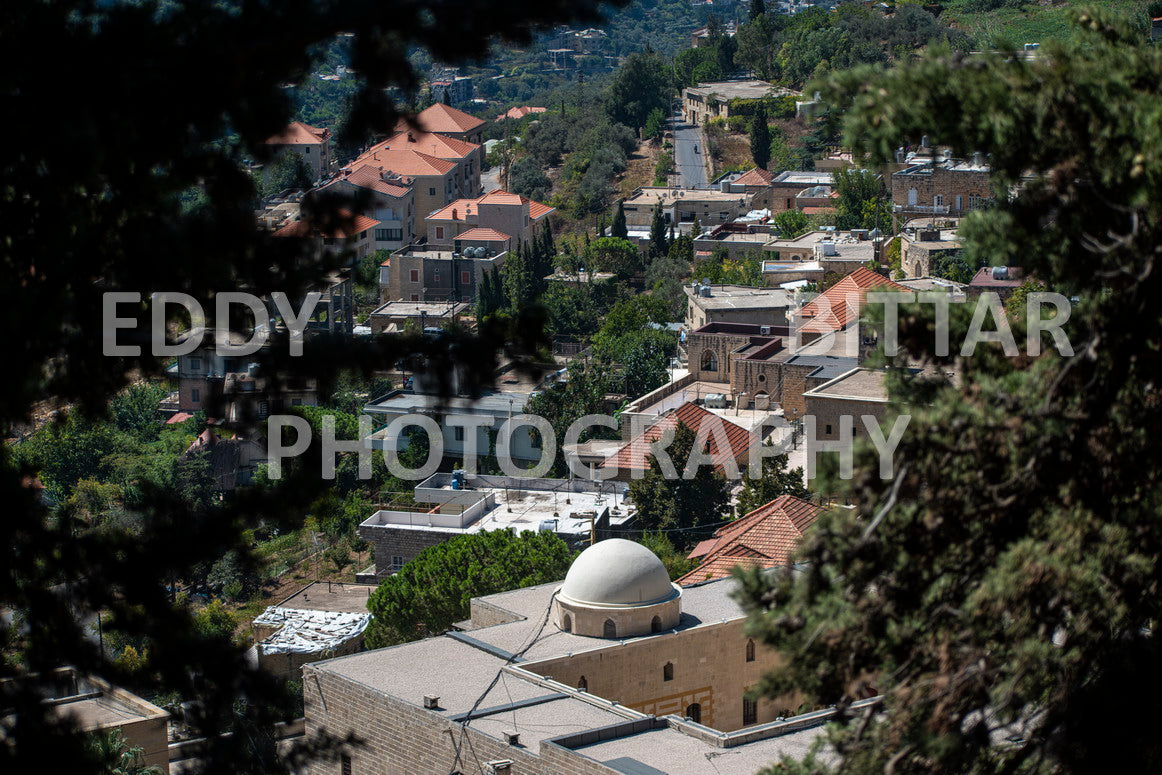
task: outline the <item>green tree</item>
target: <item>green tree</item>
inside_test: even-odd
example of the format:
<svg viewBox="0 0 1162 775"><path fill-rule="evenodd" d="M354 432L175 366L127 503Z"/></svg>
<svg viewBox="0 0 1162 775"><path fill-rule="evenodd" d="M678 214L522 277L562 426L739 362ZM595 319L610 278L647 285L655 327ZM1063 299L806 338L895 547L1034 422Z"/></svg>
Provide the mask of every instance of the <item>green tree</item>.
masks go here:
<svg viewBox="0 0 1162 775"><path fill-rule="evenodd" d="M532 154L523 156L513 164L508 176L508 189L515 193L537 200L546 199L553 185L536 158Z"/></svg>
<svg viewBox="0 0 1162 775"><path fill-rule="evenodd" d="M611 119L637 130L643 128L651 112L658 109L667 114L674 89L669 62L654 52L637 52L629 55L621 66L614 72L606 102L606 109Z"/></svg>
<svg viewBox="0 0 1162 775"><path fill-rule="evenodd" d="M685 477L686 467L696 439L696 432L680 421L676 427L672 441L666 449L674 467L675 478L668 478L656 456L649 457L649 469L642 478L631 481L628 495L637 508L638 524L645 530L669 530L671 538L679 548L685 548L709 531L699 527L718 523L727 512L729 501L729 484L723 474L706 465L701 465L690 479Z"/></svg>
<svg viewBox="0 0 1162 775"><path fill-rule="evenodd" d="M752 478L748 475L744 478L743 488L738 497L738 513L744 514L754 510L782 495L790 495L805 499L809 497L809 492L804 484L803 468L788 469L789 458L787 454L763 458L761 476Z"/></svg>
<svg viewBox="0 0 1162 775"><path fill-rule="evenodd" d="M666 123L666 114L661 108L655 107L650 112L646 120L643 132L643 138L651 141L660 142L664 134Z"/></svg>
<svg viewBox="0 0 1162 775"><path fill-rule="evenodd" d="M628 236L628 231L624 209L624 200L619 200L617 208L612 224L610 232L612 237L625 240Z"/></svg>
<svg viewBox="0 0 1162 775"><path fill-rule="evenodd" d="M801 211L796 209L781 211L774 217L773 222L781 238L786 239L793 239L807 232L810 228L810 219Z"/></svg>
<svg viewBox="0 0 1162 775"><path fill-rule="evenodd" d="M654 553L662 562L666 568L671 580L675 581L696 567L698 562L689 558L683 553L678 551L666 533L658 531L644 533L640 539L640 543Z"/></svg>
<svg viewBox="0 0 1162 775"><path fill-rule="evenodd" d="M468 617L472 598L564 579L574 554L555 533L526 531L518 534L506 529L459 535L422 551L399 571L382 582L369 598L368 609L374 615L364 637L369 648L378 648L441 634L451 628L454 623Z"/></svg>
<svg viewBox="0 0 1162 775"><path fill-rule="evenodd" d="M1038 293L1047 291L1045 284L1035 279L1028 279L1016 288L1004 303L1006 314L1015 319L1022 319L1026 317L1029 293Z"/></svg>
<svg viewBox="0 0 1162 775"><path fill-rule="evenodd" d="M170 393L163 385L154 383L138 383L119 394L110 403L110 415L114 425L120 430L126 432L143 441L156 439L162 427L158 404Z"/></svg>
<svg viewBox="0 0 1162 775"><path fill-rule="evenodd" d="M663 212L660 203L654 207L649 234L649 250L651 258L664 255L668 254L669 244L666 232L666 224Z"/></svg>
<svg viewBox="0 0 1162 775"><path fill-rule="evenodd" d="M833 173L834 186L838 195L836 219L836 227L843 230L855 228L871 228L866 225L866 218L870 216L874 226L876 215L876 207L885 207L880 203L886 200L880 176L874 171L850 167L838 170ZM887 223L891 223L889 214ZM890 208L886 211L890 214Z"/></svg>
<svg viewBox="0 0 1162 775"><path fill-rule="evenodd" d="M642 269L641 255L637 246L631 241L616 237L600 237L591 243L587 251L589 269L604 272L613 272L623 279L631 277Z"/></svg>
<svg viewBox="0 0 1162 775"><path fill-rule="evenodd" d="M765 108L760 104L756 109L751 121L750 140L750 146L752 158L757 167L766 170L769 163L771 152L771 135L767 121Z"/></svg>
<svg viewBox="0 0 1162 775"><path fill-rule="evenodd" d="M871 151L885 161L900 137L936 136L943 143L988 154L994 190L1021 192L962 222L966 254L1025 269L1076 302L1064 329L1077 352L1064 355L1045 341L1040 356L1006 357L995 342L959 359L956 382L907 379L900 369L888 376L892 400L906 404L911 420L896 452L894 478L882 480L871 445L858 444L854 479L827 474L819 487L856 506L823 516L797 557L812 569L801 579L746 574L745 596L753 617L749 629L786 657L785 667L763 681L771 694L794 685L812 704L846 706L858 693L874 691L885 699L871 715L842 712L828 740L834 773L1089 773L1113 766L1127 772L1156 770L1162 751L1152 720L1157 711L1160 599L1152 594L1162 547L1162 488L1153 474L1162 410L1156 399L1155 339L1162 330L1162 277L1153 268L1162 235L1162 160L1141 150L1158 145L1162 124L1140 118L1160 105L1162 79L1141 74L1162 72L1162 51L1143 43L1139 26L1102 6L1080 11L1073 39L1043 43L1040 57L1028 63L1003 54L982 57L969 68L939 49L887 72L859 69L829 78L827 99L845 113L845 133L856 153ZM939 362L932 310L916 304L900 314L901 365ZM972 312L951 307L949 339L963 343ZM1112 718L1109 710L1129 696L1140 700L1131 718ZM818 772L822 767L786 764L783 772ZM1024 342L1024 325L1013 320L1016 341Z"/></svg>
<svg viewBox="0 0 1162 775"><path fill-rule="evenodd" d="M268 169L263 169L262 188L264 196L272 196L286 190L305 190L310 188L314 181L313 175L304 159L299 153L292 151L283 151L270 164Z"/></svg>

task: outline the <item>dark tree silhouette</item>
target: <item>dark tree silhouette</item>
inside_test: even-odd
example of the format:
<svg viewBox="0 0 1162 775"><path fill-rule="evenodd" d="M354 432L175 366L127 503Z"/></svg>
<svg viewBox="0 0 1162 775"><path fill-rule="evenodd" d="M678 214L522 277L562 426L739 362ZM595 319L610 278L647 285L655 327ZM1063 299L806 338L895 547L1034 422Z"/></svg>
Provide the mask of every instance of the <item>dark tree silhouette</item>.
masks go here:
<svg viewBox="0 0 1162 775"><path fill-rule="evenodd" d="M393 126L398 117L387 89L415 98L419 83L406 52L424 46L435 59L452 62L484 57L494 37L526 42L533 31L564 22L600 20L596 0L365 3L348 0L99 3L92 0L8 0L0 28L0 100L5 118L0 171L0 277L6 290L7 335L0 347L8 371L0 392L0 418L9 437L19 435L35 408L59 408L76 415L99 415L132 375L161 375L164 361L149 354L150 292L182 290L210 309L216 291L285 292L294 299L341 259L311 256L291 240L272 240L255 225L255 183L241 162L270 160L263 142L293 119L290 85L304 81L324 43L353 30L351 64L362 79L339 140L350 145ZM78 731L42 704L49 671L63 664L147 691L199 698L183 711L183 723L210 740L201 759L206 772L276 773L332 748L327 740L311 740L289 753L276 752L272 730L287 703L276 680L248 666L239 647L198 631L188 608L173 603L167 585L231 551L243 567L256 565L245 530L261 523L288 530L302 520L302 507L323 490L316 449L278 487L240 494L223 504L193 506L174 492L143 490L141 532L84 532L72 513L45 502L6 444L0 452L0 481L5 509L0 538L7 554L0 576L0 608L17 612L20 630L5 616L0 631L5 650L0 683L0 772L101 771ZM446 378L457 363L470 392L484 387L500 350L522 359L539 344L539 320L506 321L433 341L412 335L363 341L311 339L302 357L291 358L282 338L255 360L272 379L314 377L328 396L342 367L369 374L418 353ZM106 611L106 625L150 645L143 667L132 674L108 661L81 623L95 611ZM119 308L138 325L120 332L119 344L142 346L142 355L108 356L102 350L102 294L107 291L140 291L145 301ZM307 213L325 228L342 217L337 199L308 202Z"/></svg>

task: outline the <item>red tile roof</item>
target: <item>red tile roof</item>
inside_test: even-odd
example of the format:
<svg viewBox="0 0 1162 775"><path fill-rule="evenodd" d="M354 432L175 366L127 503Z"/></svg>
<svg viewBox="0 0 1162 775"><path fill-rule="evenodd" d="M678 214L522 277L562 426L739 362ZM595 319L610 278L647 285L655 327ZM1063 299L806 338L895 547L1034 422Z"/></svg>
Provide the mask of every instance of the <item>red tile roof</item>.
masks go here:
<svg viewBox="0 0 1162 775"><path fill-rule="evenodd" d="M760 186L769 186L774 176L769 171L758 168L754 168L736 179L733 184L737 185Z"/></svg>
<svg viewBox="0 0 1162 775"><path fill-rule="evenodd" d="M509 119L520 119L533 114L538 114L547 112L547 108L543 107L523 106L519 106L511 108L497 117L498 121Z"/></svg>
<svg viewBox="0 0 1162 775"><path fill-rule="evenodd" d="M456 240L495 241L506 241L511 240L511 236L491 228L487 228L477 227L469 229L455 237Z"/></svg>
<svg viewBox="0 0 1162 775"><path fill-rule="evenodd" d="M486 121L444 104L437 102L415 116L415 123L426 132L449 133L453 134L467 132L482 126ZM408 127L406 120L401 120L396 127L396 131L405 131Z"/></svg>
<svg viewBox="0 0 1162 775"><path fill-rule="evenodd" d="M845 329L852 321L856 320L870 290L899 291L910 290L863 266L836 283L803 307L796 315L805 322L801 331L822 333Z"/></svg>
<svg viewBox="0 0 1162 775"><path fill-rule="evenodd" d="M649 469L650 444L659 440L667 429L675 428L680 421L697 433L705 421L719 422L725 432L727 447L721 448L711 427L707 429L710 458L716 468L720 467L728 460L745 460L755 440L753 435L742 427L722 418L691 402L686 402L629 442L601 464L602 469L616 464L619 470Z"/></svg>
<svg viewBox="0 0 1162 775"><path fill-rule="evenodd" d="M444 175L456 168L455 162L440 158L415 150L390 150L373 148L364 153L348 166L348 169L356 169L362 166L370 166L383 170L388 170L401 175L418 176Z"/></svg>
<svg viewBox="0 0 1162 775"><path fill-rule="evenodd" d="M727 576L735 566L774 567L784 565L789 561L799 541L815 521L822 508L790 495L783 495L717 530L714 538L699 543L688 557L694 559L702 558L700 565L677 580L681 586Z"/></svg>
<svg viewBox="0 0 1162 775"><path fill-rule="evenodd" d="M265 144L281 145L320 144L330 138L330 130L322 128L313 127L304 123L295 121L291 123L279 133L265 140Z"/></svg>
<svg viewBox="0 0 1162 775"><path fill-rule="evenodd" d="M370 189L393 197L400 198L405 197L409 190L403 179L396 183L384 181L384 170L371 164L362 164L357 167L352 166L343 171L336 179L327 184L324 188L340 182L346 182L357 187Z"/></svg>
<svg viewBox="0 0 1162 775"><path fill-rule="evenodd" d="M338 225L328 233L322 233L322 236L333 238L351 238L364 231L380 224L380 221L357 213L353 218L349 212L340 212L341 217L352 219L350 224ZM320 234L319 230L312 227L306 220L295 220L275 231L273 236L280 237L307 237Z"/></svg>
<svg viewBox="0 0 1162 775"><path fill-rule="evenodd" d="M458 199L431 213L427 216L427 220L465 220L472 215L480 203L516 205L528 203L530 218L537 220L550 213L554 212L555 208L527 198L500 189L496 189L480 197L468 199Z"/></svg>
<svg viewBox="0 0 1162 775"><path fill-rule="evenodd" d="M364 155L383 150L408 150L421 152L437 158L459 160L466 158L476 153L481 146L435 133L410 129L398 133L371 147Z"/></svg>

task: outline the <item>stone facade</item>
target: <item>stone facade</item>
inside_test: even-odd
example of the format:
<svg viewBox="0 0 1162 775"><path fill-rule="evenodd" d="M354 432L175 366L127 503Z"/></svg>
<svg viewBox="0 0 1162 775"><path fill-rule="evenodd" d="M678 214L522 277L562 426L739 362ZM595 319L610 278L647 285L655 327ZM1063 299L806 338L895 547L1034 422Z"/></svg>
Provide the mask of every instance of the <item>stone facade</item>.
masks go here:
<svg viewBox="0 0 1162 775"><path fill-rule="evenodd" d="M422 550L439 544L461 534L462 531L447 531L435 529L416 530L401 527L397 528L380 526L373 528L360 525L358 529L361 538L371 544L372 554L375 559L375 582L382 581L405 563L415 558ZM393 560L397 557L401 560L397 563Z"/></svg>
<svg viewBox="0 0 1162 775"><path fill-rule="evenodd" d="M596 649L565 656L522 664L524 668L570 686L584 684L588 692L645 713L660 716L669 714L686 715L690 704L699 704L700 723L721 731L733 731L748 725L743 723L743 696L764 674L782 664L779 655L756 641L750 650L742 618L720 624L627 642L614 648ZM796 695L775 700L760 699L756 724L771 721L781 715L789 717L801 701Z"/></svg>
<svg viewBox="0 0 1162 775"><path fill-rule="evenodd" d="M626 607L618 609L585 605L558 596L553 602L554 610L553 619L561 630L596 637L636 637L674 628L678 625L681 613L679 596L653 605Z"/></svg>
<svg viewBox="0 0 1162 775"><path fill-rule="evenodd" d="M959 252L962 248L961 243L953 238L942 235L939 230L918 231L914 236L906 234L901 236L901 266L907 278L931 277L938 258Z"/></svg>
<svg viewBox="0 0 1162 775"><path fill-rule="evenodd" d="M990 183L990 171L983 163L967 164L945 161L915 165L894 173L891 177L893 210L906 215L945 214L952 216L959 216L984 205L993 195Z"/></svg>

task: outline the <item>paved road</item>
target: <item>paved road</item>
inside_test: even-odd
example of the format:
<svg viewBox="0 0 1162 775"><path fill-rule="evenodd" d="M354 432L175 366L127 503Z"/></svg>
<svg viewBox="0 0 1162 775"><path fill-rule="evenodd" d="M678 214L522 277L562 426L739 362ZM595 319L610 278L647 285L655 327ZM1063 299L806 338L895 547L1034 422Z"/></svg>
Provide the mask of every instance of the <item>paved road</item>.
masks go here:
<svg viewBox="0 0 1162 775"><path fill-rule="evenodd" d="M701 133L696 127L682 123L680 117L674 117L673 128L674 160L681 186L688 188L708 188L708 182L704 163Z"/></svg>
<svg viewBox="0 0 1162 775"><path fill-rule="evenodd" d="M481 173L482 190L486 193L500 188L500 166L495 166L489 170Z"/></svg>

